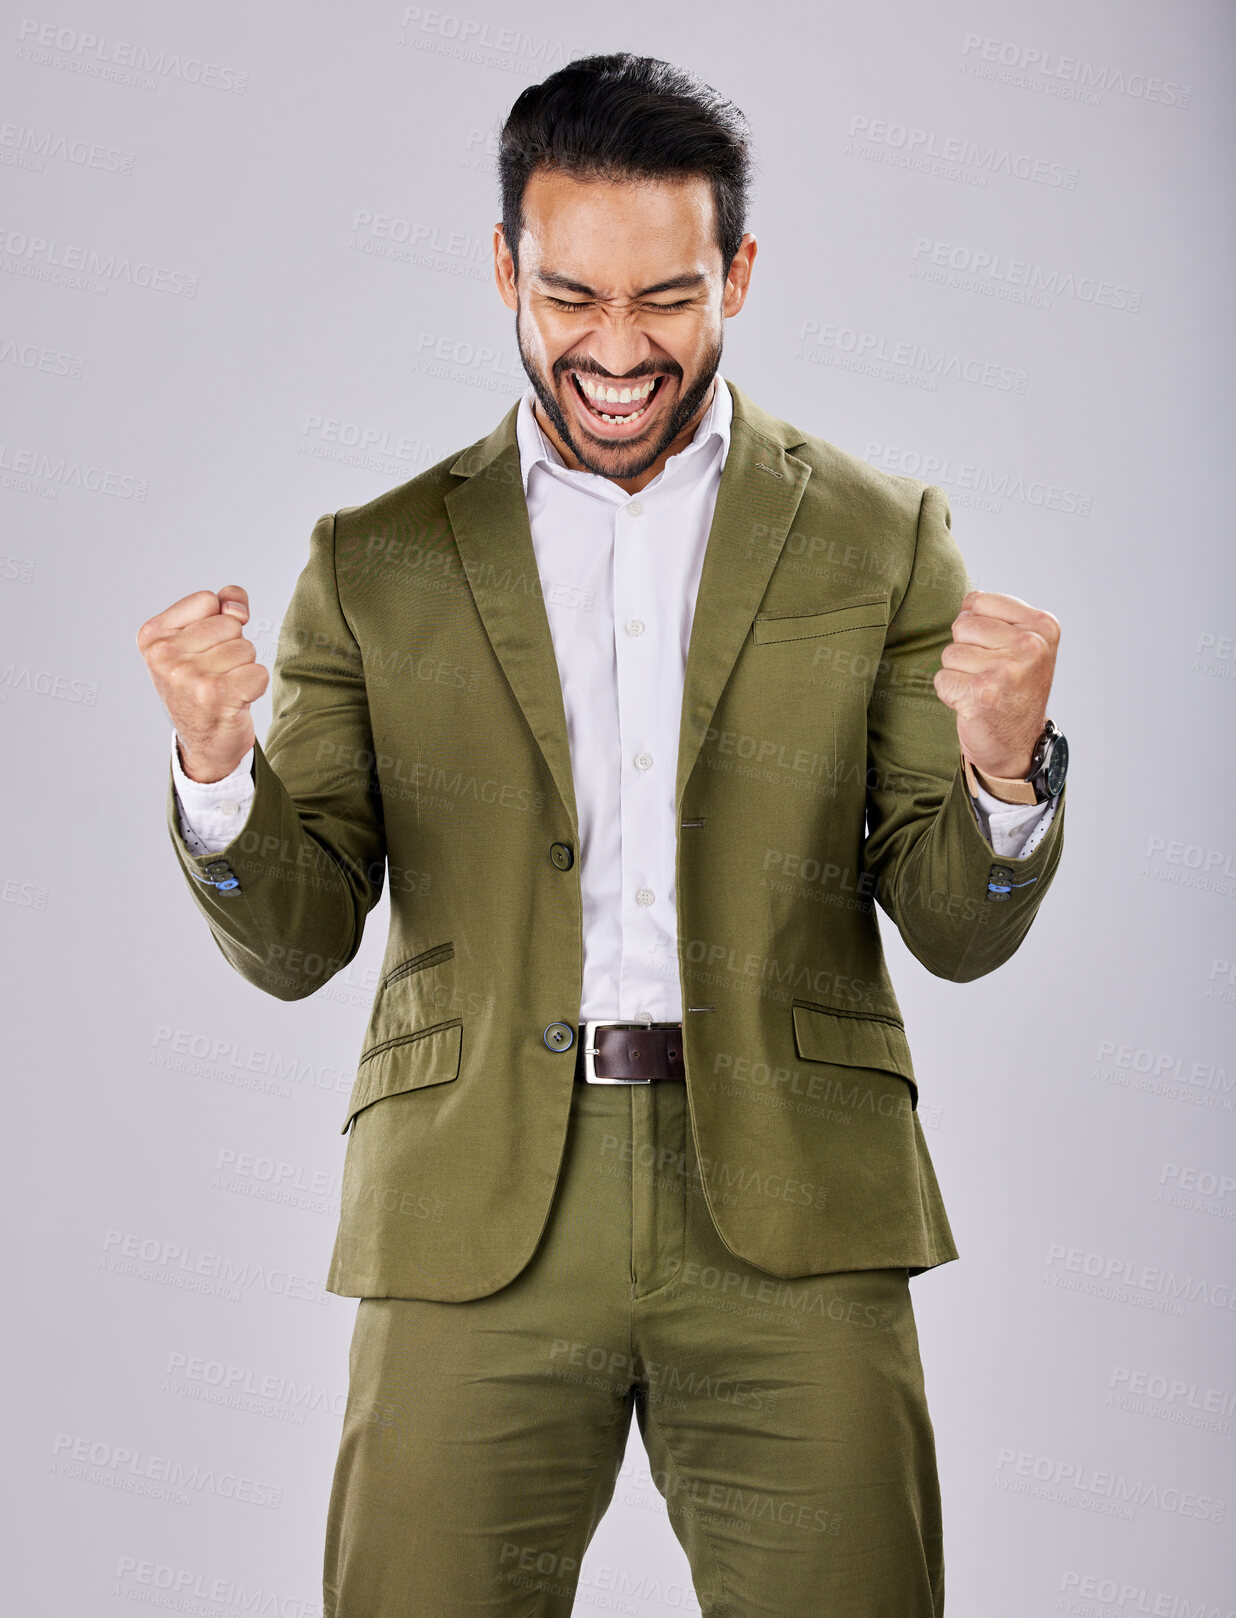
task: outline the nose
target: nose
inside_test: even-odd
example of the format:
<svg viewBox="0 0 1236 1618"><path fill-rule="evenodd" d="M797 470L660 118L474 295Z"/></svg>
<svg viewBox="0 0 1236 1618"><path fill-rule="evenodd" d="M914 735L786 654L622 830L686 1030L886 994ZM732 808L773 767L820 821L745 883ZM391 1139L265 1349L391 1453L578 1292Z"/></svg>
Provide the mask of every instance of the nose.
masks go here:
<svg viewBox="0 0 1236 1618"><path fill-rule="evenodd" d="M595 363L616 379L623 378L640 366L651 367L657 364L657 353L649 339L631 318L618 318L606 315L598 323L597 327L589 336L586 351Z"/></svg>

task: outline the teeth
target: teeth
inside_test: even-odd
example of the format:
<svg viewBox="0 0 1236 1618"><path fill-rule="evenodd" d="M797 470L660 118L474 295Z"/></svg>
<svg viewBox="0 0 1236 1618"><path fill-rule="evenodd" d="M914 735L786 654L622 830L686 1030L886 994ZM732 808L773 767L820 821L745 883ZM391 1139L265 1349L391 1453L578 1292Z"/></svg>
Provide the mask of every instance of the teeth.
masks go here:
<svg viewBox="0 0 1236 1618"><path fill-rule="evenodd" d="M621 415L612 415L600 409L599 405L604 402L627 403L642 399L647 400L654 390L659 379L654 377L641 384L620 389L603 384L598 385L589 378L574 372L576 380L602 419L613 424L630 425L639 420L647 411L647 402L637 410Z"/></svg>
<svg viewBox="0 0 1236 1618"><path fill-rule="evenodd" d="M587 376L581 376L577 374L577 378L587 397L596 403L628 403L649 397L658 379L652 378L641 384L621 388L597 383Z"/></svg>

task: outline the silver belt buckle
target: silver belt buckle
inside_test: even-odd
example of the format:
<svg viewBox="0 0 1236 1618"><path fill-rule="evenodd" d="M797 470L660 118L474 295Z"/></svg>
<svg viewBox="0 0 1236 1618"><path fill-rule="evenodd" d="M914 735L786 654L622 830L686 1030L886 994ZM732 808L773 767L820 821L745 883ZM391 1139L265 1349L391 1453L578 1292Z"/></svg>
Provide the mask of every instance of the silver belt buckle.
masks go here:
<svg viewBox="0 0 1236 1618"><path fill-rule="evenodd" d="M652 1082L650 1076L632 1078L596 1075L595 1068L596 1046L592 1043L595 1030L600 1026L623 1028L642 1029L654 1025L643 1021L634 1022L610 1021L598 1019L589 1019L584 1022L585 1037L582 1049L585 1081L592 1084L614 1085L627 1084L646 1084Z"/></svg>

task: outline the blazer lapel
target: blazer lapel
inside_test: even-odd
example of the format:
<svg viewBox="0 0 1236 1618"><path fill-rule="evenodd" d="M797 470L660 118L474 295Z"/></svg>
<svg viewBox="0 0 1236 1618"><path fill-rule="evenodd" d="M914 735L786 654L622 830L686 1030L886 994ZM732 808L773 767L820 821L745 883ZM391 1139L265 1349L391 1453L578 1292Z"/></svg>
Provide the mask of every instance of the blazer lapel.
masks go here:
<svg viewBox="0 0 1236 1618"><path fill-rule="evenodd" d="M565 807L577 843L579 828L561 683L525 502L515 427L517 404L488 438L466 450L449 469L466 480L444 497L464 571L488 636L535 739L544 756Z"/></svg>
<svg viewBox="0 0 1236 1618"><path fill-rule="evenodd" d="M730 443L705 551L684 676L675 800L679 805L707 729L788 534L811 469L786 451L805 440L792 427L763 411L730 382L734 405ZM487 438L462 453L449 469L464 481L444 497L462 565L489 639L553 777L577 840L579 828L561 683L527 514L515 429L517 404Z"/></svg>
<svg viewBox="0 0 1236 1618"><path fill-rule="evenodd" d="M786 452L805 439L788 424L765 413L730 382L734 405L730 445L718 492L701 572L685 670L675 798L678 807L719 699L735 663L789 531L810 474L809 465Z"/></svg>

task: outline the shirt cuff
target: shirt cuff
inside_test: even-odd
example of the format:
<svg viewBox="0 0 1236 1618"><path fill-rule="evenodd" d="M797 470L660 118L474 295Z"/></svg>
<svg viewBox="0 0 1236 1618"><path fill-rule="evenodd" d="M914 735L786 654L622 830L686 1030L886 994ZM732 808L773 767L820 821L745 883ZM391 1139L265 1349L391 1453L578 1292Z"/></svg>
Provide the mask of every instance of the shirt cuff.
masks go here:
<svg viewBox="0 0 1236 1618"><path fill-rule="evenodd" d="M183 839L193 854L215 853L224 848L245 825L255 789L252 771L254 750L251 746L235 769L218 781L206 783L193 780L186 776L181 765L177 745L177 733L173 728L171 743L171 761L178 817Z"/></svg>
<svg viewBox="0 0 1236 1618"><path fill-rule="evenodd" d="M1021 858L1031 853L1046 833L1054 816L1059 798L1059 793L1043 803L1024 805L1006 803L980 785L972 796L981 829L996 854L1008 858Z"/></svg>

